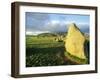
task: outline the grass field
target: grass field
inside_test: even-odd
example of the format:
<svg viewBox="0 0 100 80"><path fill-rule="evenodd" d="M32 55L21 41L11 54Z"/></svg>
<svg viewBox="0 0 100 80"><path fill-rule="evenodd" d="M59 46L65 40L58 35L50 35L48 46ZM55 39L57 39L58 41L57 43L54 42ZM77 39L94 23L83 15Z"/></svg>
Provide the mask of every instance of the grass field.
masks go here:
<svg viewBox="0 0 100 80"><path fill-rule="evenodd" d="M26 67L41 66L49 66L64 65L69 64L69 61L68 63L64 61L64 50L65 52L64 46L64 42L61 42L55 41L55 37L44 37L30 36L26 36Z"/></svg>
<svg viewBox="0 0 100 80"><path fill-rule="evenodd" d="M26 67L30 67L43 66L51 66L66 65L71 65L76 64L71 61L65 59L65 55L64 53L66 52L64 47L64 43L65 42L61 41L60 42L55 40L56 37L52 36L41 37L35 36L26 36Z"/></svg>

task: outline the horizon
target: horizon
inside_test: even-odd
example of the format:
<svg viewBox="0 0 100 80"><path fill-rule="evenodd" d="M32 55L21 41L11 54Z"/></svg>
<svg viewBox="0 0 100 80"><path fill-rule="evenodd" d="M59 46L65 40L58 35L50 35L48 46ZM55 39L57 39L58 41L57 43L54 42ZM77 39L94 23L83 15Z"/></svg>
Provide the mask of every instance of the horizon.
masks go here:
<svg viewBox="0 0 100 80"><path fill-rule="evenodd" d="M39 31L35 32L26 32L26 35L31 35L36 36L40 34L47 33L55 33L53 34L58 33L67 33L69 31L65 32L54 32L42 31L44 32L41 31L37 32ZM89 33L85 32L84 33L89 35Z"/></svg>

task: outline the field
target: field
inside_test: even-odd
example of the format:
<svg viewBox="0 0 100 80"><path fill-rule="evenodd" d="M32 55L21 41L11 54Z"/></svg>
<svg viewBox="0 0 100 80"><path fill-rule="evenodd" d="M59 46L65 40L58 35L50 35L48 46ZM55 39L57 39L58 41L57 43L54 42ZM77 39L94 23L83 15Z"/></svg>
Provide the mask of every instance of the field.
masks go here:
<svg viewBox="0 0 100 80"><path fill-rule="evenodd" d="M64 46L64 42L62 41L56 41L55 38L57 37L49 36L44 37L32 36L26 36L26 67L41 66L52 66L63 65L74 64L69 61L70 62L66 62L66 60L64 58L64 50L65 52Z"/></svg>
<svg viewBox="0 0 100 80"><path fill-rule="evenodd" d="M87 58L87 60L82 60L76 57L75 57L72 55L67 54L67 51L66 53L63 39L58 39L58 37L54 35L48 34L43 34L39 36L32 36L26 35L26 67L30 67L43 66L51 66L66 65L70 65L81 64L85 64L89 63L89 41L88 39L90 38L87 39L85 45L86 43L85 50ZM66 57L67 55L67 59Z"/></svg>

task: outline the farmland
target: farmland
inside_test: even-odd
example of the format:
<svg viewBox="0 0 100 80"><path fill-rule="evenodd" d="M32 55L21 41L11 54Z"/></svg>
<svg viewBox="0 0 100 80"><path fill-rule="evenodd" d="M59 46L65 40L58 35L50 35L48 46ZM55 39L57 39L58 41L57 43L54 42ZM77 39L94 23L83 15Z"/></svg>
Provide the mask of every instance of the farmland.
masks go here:
<svg viewBox="0 0 100 80"><path fill-rule="evenodd" d="M65 45L64 47L65 44L63 40L62 39L58 40L57 41L58 37L54 35L49 35L51 34L47 35L47 34L44 35L44 34L39 36L27 35L26 36L26 67L31 67L46 66L52 66L67 65L73 65L77 64L65 58L65 51L66 53L65 49ZM76 58L76 56L74 60L74 57L72 57L74 61ZM68 59L70 57L69 55ZM88 58L88 55L87 56Z"/></svg>
<svg viewBox="0 0 100 80"><path fill-rule="evenodd" d="M72 64L69 62L65 62L64 59L64 51L65 51L64 47L64 43L65 42L61 41L60 42L55 40L56 37L54 36L39 37L37 37L39 36L26 36L26 67L41 66L52 66L61 65Z"/></svg>

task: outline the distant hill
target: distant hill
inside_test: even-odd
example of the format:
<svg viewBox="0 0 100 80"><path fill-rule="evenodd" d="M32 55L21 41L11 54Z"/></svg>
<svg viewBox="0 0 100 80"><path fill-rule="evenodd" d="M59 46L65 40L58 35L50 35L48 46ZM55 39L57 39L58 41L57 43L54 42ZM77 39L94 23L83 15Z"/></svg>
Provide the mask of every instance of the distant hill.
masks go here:
<svg viewBox="0 0 100 80"><path fill-rule="evenodd" d="M90 37L88 33L84 33L84 34L85 37L88 41Z"/></svg>
<svg viewBox="0 0 100 80"><path fill-rule="evenodd" d="M65 37L67 34L67 32L56 32L55 34L59 36L61 36Z"/></svg>
<svg viewBox="0 0 100 80"><path fill-rule="evenodd" d="M46 37L54 36L58 36L56 34L50 33L43 33L36 35L39 37L45 37L48 36Z"/></svg>
<svg viewBox="0 0 100 80"><path fill-rule="evenodd" d="M64 32L58 32L54 33L42 33L37 35L37 36L42 37L54 37L61 36L65 36L67 34Z"/></svg>

